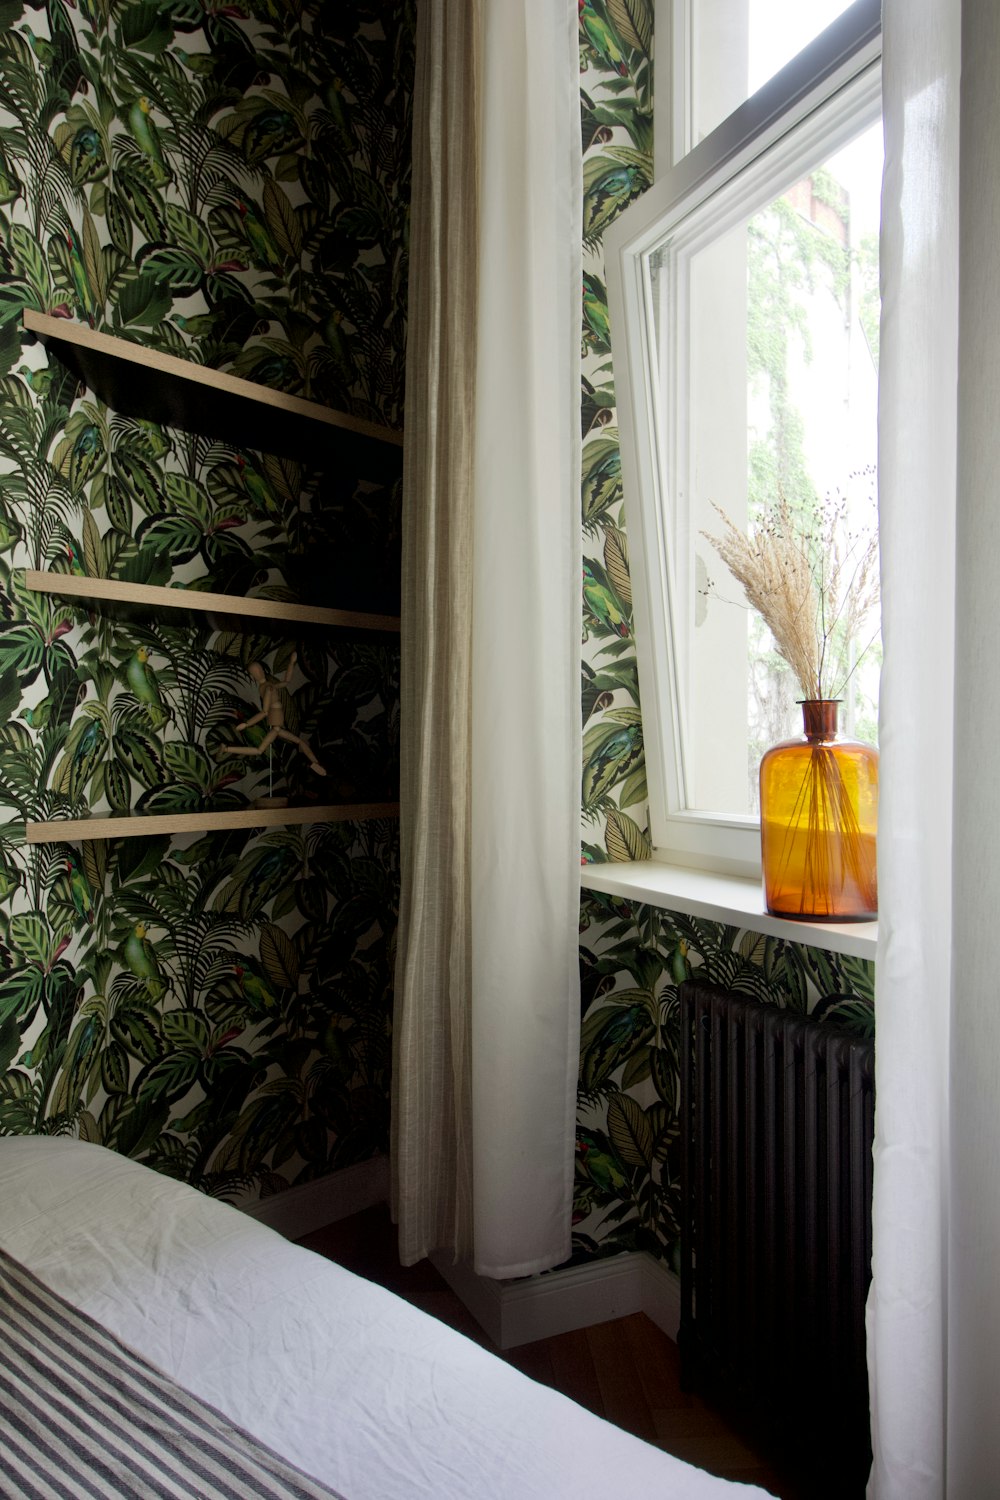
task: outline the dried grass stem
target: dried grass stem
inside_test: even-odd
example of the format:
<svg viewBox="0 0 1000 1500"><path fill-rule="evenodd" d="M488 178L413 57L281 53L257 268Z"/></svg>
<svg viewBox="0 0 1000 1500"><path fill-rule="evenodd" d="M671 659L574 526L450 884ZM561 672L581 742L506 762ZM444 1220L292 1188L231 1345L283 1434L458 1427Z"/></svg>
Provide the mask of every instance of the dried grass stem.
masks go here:
<svg viewBox="0 0 1000 1500"><path fill-rule="evenodd" d="M775 640L776 648L792 669L805 700L837 697L860 658L850 663L844 658L864 621L877 602L879 585L877 532L853 537L846 529L843 504L828 503L818 533L805 533L783 495L769 508L748 534L736 526L719 506L714 506L725 529L720 537L702 532L742 587L748 604L760 614Z"/></svg>

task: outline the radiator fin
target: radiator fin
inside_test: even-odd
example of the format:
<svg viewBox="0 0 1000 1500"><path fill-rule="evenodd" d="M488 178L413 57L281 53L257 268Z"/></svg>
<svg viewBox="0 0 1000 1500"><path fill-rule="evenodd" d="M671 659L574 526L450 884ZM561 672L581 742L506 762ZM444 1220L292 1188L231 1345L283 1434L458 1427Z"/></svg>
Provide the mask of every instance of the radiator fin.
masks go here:
<svg viewBox="0 0 1000 1500"><path fill-rule="evenodd" d="M862 1484L870 1461L864 1309L870 1278L874 1044L780 1008L691 980L680 987L682 1041L680 1088L682 1150L681 1313L679 1341L686 1384L730 1392L767 1420L796 1423L803 1445L819 1444L850 1485Z"/></svg>

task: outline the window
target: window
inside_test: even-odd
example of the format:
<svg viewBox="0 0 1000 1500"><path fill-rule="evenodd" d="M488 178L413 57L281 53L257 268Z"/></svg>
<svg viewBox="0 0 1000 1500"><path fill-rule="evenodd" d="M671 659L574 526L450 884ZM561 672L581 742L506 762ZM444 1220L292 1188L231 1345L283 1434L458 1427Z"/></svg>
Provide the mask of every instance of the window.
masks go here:
<svg viewBox="0 0 1000 1500"><path fill-rule="evenodd" d="M679 862L753 874L759 867L755 773L763 747L801 729L795 682L706 536L721 531L717 506L740 527L752 524L763 505L779 496L809 514L837 505L855 530L874 507L878 337L878 220L881 172L878 0L800 8L836 19L786 65L787 35L765 24L785 0L744 0L744 25L721 59L733 110L701 140L689 141L704 113L698 83L700 48L679 49L678 39L724 14L732 31L736 0L686 0L686 25L672 28L678 91L688 97L671 117L687 124L689 146L647 194L624 212L605 238L653 840L658 852ZM872 739L877 721L877 651L851 678L841 719L848 732ZM751 65L767 82L747 99Z"/></svg>
<svg viewBox="0 0 1000 1500"><path fill-rule="evenodd" d="M718 0L659 0L656 30L658 58L664 50L660 39L669 36L674 64L673 109L664 113L672 135L668 149L670 162L676 162L765 84L851 6L848 0Z"/></svg>

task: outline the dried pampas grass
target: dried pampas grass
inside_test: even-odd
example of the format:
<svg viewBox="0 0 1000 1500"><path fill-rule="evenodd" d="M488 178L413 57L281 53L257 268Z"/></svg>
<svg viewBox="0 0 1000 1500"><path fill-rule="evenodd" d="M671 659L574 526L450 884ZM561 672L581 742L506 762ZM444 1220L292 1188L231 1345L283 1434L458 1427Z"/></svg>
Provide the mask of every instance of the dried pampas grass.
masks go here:
<svg viewBox="0 0 1000 1500"><path fill-rule="evenodd" d="M848 524L846 500L828 497L818 506L811 527L793 512L783 495L762 513L749 532L741 531L718 505L714 506L725 528L721 537L702 532L743 589L747 604L759 613L772 634L777 650L790 666L806 700L837 697L879 631L857 651L856 638L879 599L878 542L876 526L853 532Z"/></svg>

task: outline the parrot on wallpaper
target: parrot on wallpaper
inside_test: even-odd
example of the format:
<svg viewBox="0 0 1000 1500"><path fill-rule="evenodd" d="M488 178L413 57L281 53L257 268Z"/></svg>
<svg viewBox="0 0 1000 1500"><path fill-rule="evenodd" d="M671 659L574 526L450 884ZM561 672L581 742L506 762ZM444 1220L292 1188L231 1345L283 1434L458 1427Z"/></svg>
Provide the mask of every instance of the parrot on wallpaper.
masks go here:
<svg viewBox="0 0 1000 1500"><path fill-rule="evenodd" d="M159 458L165 455L171 448L171 443L164 433L162 427L157 423L149 419L137 418L135 424L141 437L144 450L150 457Z"/></svg>
<svg viewBox="0 0 1000 1500"><path fill-rule="evenodd" d="M599 352L610 352L610 328L605 290L598 278L585 273L583 277L583 313L588 332L584 335L585 343L589 343Z"/></svg>
<svg viewBox="0 0 1000 1500"><path fill-rule="evenodd" d="M688 945L686 941L681 939L670 955L669 965L671 976L675 984L680 984L691 977L692 970L691 965L687 957Z"/></svg>
<svg viewBox="0 0 1000 1500"><path fill-rule="evenodd" d="M267 851L260 859L255 861L245 878L239 897L239 908L241 915L254 912L289 883L293 867L297 865L299 859L291 850L284 848L275 848Z"/></svg>
<svg viewBox="0 0 1000 1500"><path fill-rule="evenodd" d="M599 176L591 186L589 197L588 222L602 220L609 204L622 208L644 188L644 176L636 166L624 164L614 166Z"/></svg>
<svg viewBox="0 0 1000 1500"><path fill-rule="evenodd" d="M608 629L623 638L628 638L631 632L627 619L617 598L609 585L598 578L590 561L583 560L583 594L587 607L593 616Z"/></svg>
<svg viewBox="0 0 1000 1500"><path fill-rule="evenodd" d="M151 107L149 99L145 96L139 96L128 109L127 124L134 140L151 164L151 176L154 183L162 184L170 179L171 174L164 157L157 128L151 117Z"/></svg>
<svg viewBox="0 0 1000 1500"><path fill-rule="evenodd" d="M15 373L21 376L32 391L43 400L48 395L55 377L55 371L51 368L39 370L32 370L27 365L22 364L17 369Z"/></svg>
<svg viewBox="0 0 1000 1500"><path fill-rule="evenodd" d="M605 453L603 457L587 471L584 481L584 513L588 520L608 509L621 496L621 459L620 452L616 446Z"/></svg>
<svg viewBox="0 0 1000 1500"><path fill-rule="evenodd" d="M243 150L248 160L255 163L294 146L299 141L299 132L292 115L286 111L273 109L262 111L255 116L246 127L243 139Z"/></svg>
<svg viewBox="0 0 1000 1500"><path fill-rule="evenodd" d="M172 53L186 71L198 73L210 78L216 71L216 59L213 53L189 53L180 48L174 47Z"/></svg>
<svg viewBox="0 0 1000 1500"><path fill-rule="evenodd" d="M648 1037L653 1028L643 1006L629 1006L618 1009L604 1025L601 1030L599 1051L594 1054L597 1061L606 1067L608 1061L620 1055L623 1049L638 1043ZM585 1079L590 1076L585 1070Z"/></svg>
<svg viewBox="0 0 1000 1500"><path fill-rule="evenodd" d="M54 706L60 701L58 694L49 694L34 705L23 710L19 715L34 729L44 729L48 723ZM79 706L85 700L87 693L87 684L81 683L76 693L75 706ZM65 697L61 700L65 706ZM0 890L0 898L4 894Z"/></svg>
<svg viewBox="0 0 1000 1500"><path fill-rule="evenodd" d="M65 552L70 565L70 572L77 576L86 576L86 571L82 563L76 543L71 539L66 542Z"/></svg>
<svg viewBox="0 0 1000 1500"><path fill-rule="evenodd" d="M71 141L69 153L69 164L72 180L77 185L100 179L107 175L108 167L99 133L91 126L83 126L76 132Z"/></svg>
<svg viewBox="0 0 1000 1500"><path fill-rule="evenodd" d="M335 366L338 379L346 386L353 382L357 374L356 364L351 355L349 343L342 330L343 315L339 310L334 312L325 320L323 331L325 347Z"/></svg>
<svg viewBox="0 0 1000 1500"><path fill-rule="evenodd" d="M251 84L258 83L266 86L271 74L260 66L260 58L243 42L229 41L215 43L210 53L188 53L179 48L172 48L173 54L187 71L201 75L230 91L245 93Z"/></svg>
<svg viewBox="0 0 1000 1500"><path fill-rule="evenodd" d="M53 98L63 95L71 98L79 85L86 92L86 81L82 74L79 51L72 23L67 14L67 4L47 0L45 7L49 20L50 39L37 36L27 27L18 28L18 33L27 42L43 70Z"/></svg>
<svg viewBox="0 0 1000 1500"><path fill-rule="evenodd" d="M100 430L95 424L88 424L80 430L72 445L66 465L67 477L74 492L79 491L103 461L104 448Z"/></svg>
<svg viewBox="0 0 1000 1500"><path fill-rule="evenodd" d="M97 720L92 718L84 730L74 748L69 769L69 788L72 795L77 795L94 771L97 763L97 757L103 741L103 732Z"/></svg>
<svg viewBox="0 0 1000 1500"><path fill-rule="evenodd" d="M589 471L588 481L595 490L607 482L621 483L621 456L620 451L617 447L612 451L607 452L600 462Z"/></svg>
<svg viewBox="0 0 1000 1500"><path fill-rule="evenodd" d="M21 27L16 30L27 42L34 55L44 70L49 71L55 63L56 51L52 43L49 39L36 35L29 27Z"/></svg>
<svg viewBox="0 0 1000 1500"><path fill-rule="evenodd" d="M577 1129L577 1153L585 1174L604 1196L613 1197L623 1192L628 1185L627 1180L613 1157L601 1148L593 1135L585 1130Z"/></svg>
<svg viewBox="0 0 1000 1500"><path fill-rule="evenodd" d="M95 1015L89 1015L80 1024L71 1041L64 1060L64 1066L71 1070L79 1066L82 1061L88 1057L97 1038L102 1024Z"/></svg>
<svg viewBox="0 0 1000 1500"><path fill-rule="evenodd" d="M589 44L600 59L621 77L626 77L628 72L626 60L614 32L604 20L595 13L589 0L579 0L579 13L581 26Z"/></svg>
<svg viewBox="0 0 1000 1500"><path fill-rule="evenodd" d="M623 780L640 761L643 748L642 729L638 724L624 725L602 743L598 752L585 766L583 777L583 792L585 806L589 807L618 780Z"/></svg>
<svg viewBox="0 0 1000 1500"><path fill-rule="evenodd" d="M252 1013L257 1014L274 1012L278 1005L277 997L263 979L241 965L235 964L233 971L239 983L242 994L249 1004Z"/></svg>
<svg viewBox="0 0 1000 1500"><path fill-rule="evenodd" d="M153 946L146 936L147 928L143 922L138 922L125 940L123 947L123 954L126 965L135 977L144 981L148 992L153 999L157 999L163 994L165 987L160 973Z"/></svg>
<svg viewBox="0 0 1000 1500"><path fill-rule="evenodd" d="M262 360L254 366L254 377L258 382L274 389L288 391L298 378L296 367L292 360L282 355L273 355Z"/></svg>
<svg viewBox="0 0 1000 1500"><path fill-rule="evenodd" d="M149 717L154 727L158 727L165 722L169 715L163 704L155 673L148 664L149 652L144 646L140 646L126 664L126 676L128 684L137 700L146 706Z"/></svg>
<svg viewBox="0 0 1000 1500"><path fill-rule="evenodd" d="M94 913L90 888L82 869L74 855L69 854L63 862L68 877L72 902L77 914L92 925L94 918Z"/></svg>
<svg viewBox="0 0 1000 1500"><path fill-rule="evenodd" d="M37 704L22 711L19 715L34 730L43 730L48 723L52 707L51 697L46 697Z"/></svg>
<svg viewBox="0 0 1000 1500"><path fill-rule="evenodd" d="M219 311L211 313L188 316L177 314L171 314L169 320L175 324L181 331L197 339L209 336L215 328L220 316Z"/></svg>
<svg viewBox="0 0 1000 1500"><path fill-rule="evenodd" d="M258 516L268 516L280 522L284 519L271 489L263 475L242 455L237 455L237 462L243 486L252 510Z"/></svg>
<svg viewBox="0 0 1000 1500"><path fill-rule="evenodd" d="M266 226L262 221L254 206L241 201L238 206L244 232L254 257L258 264L279 272L285 261Z"/></svg>
<svg viewBox="0 0 1000 1500"><path fill-rule="evenodd" d="M65 241L69 252L70 272L78 304L88 321L93 327L94 317L94 301L92 291L87 277L79 244L73 231L68 229L65 233Z"/></svg>

